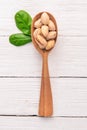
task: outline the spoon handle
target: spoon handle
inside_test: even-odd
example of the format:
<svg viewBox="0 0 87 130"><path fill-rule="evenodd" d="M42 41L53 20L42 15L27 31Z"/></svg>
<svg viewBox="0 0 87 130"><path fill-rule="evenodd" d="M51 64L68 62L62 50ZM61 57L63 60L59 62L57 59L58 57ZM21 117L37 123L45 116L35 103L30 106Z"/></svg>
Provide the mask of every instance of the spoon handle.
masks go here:
<svg viewBox="0 0 87 130"><path fill-rule="evenodd" d="M48 64L48 54L46 53L44 53L43 58L42 74L41 87L40 97L39 110L39 115L41 116L48 117L46 116L51 116L53 112L53 103L52 98L51 87L49 75Z"/></svg>

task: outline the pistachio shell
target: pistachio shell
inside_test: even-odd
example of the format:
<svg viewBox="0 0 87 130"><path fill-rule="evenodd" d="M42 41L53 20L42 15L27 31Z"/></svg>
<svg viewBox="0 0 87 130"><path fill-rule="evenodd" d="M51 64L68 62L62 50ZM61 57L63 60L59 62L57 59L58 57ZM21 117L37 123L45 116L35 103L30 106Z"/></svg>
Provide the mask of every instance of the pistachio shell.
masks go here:
<svg viewBox="0 0 87 130"><path fill-rule="evenodd" d="M41 32L45 38L46 36L47 38L48 32L49 30L47 25L43 25L41 28Z"/></svg>
<svg viewBox="0 0 87 130"><path fill-rule="evenodd" d="M49 29L49 30L53 31L56 30L55 24L54 24L52 20L49 20L49 25L48 23Z"/></svg>
<svg viewBox="0 0 87 130"><path fill-rule="evenodd" d="M48 14L44 12L41 16L41 21L44 25L48 25L49 23L49 15Z"/></svg>
<svg viewBox="0 0 87 130"><path fill-rule="evenodd" d="M47 43L46 39L42 36L41 35L37 35L37 40L43 45L45 46L43 47L46 47Z"/></svg>
<svg viewBox="0 0 87 130"><path fill-rule="evenodd" d="M56 31L51 31L48 33L47 40L54 39L55 39L57 34Z"/></svg>
<svg viewBox="0 0 87 130"><path fill-rule="evenodd" d="M36 38L38 34L42 33L41 32L41 29L39 28L37 29L35 29L33 34L34 36L34 38Z"/></svg>
<svg viewBox="0 0 87 130"><path fill-rule="evenodd" d="M38 19L34 24L35 29L36 28L40 28L42 24L41 21L41 19Z"/></svg>
<svg viewBox="0 0 87 130"><path fill-rule="evenodd" d="M55 40L49 40L46 47L46 50L49 50L54 47L55 43Z"/></svg>
<svg viewBox="0 0 87 130"><path fill-rule="evenodd" d="M40 49L44 49L45 47L39 42L35 39L35 40L38 45Z"/></svg>

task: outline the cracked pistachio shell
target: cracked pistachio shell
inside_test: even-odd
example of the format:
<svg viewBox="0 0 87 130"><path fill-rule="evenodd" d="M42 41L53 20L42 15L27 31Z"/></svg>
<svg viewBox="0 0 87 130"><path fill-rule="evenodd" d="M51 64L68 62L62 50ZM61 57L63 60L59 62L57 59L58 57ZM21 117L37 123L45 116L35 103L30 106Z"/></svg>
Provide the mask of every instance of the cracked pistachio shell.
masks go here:
<svg viewBox="0 0 87 130"><path fill-rule="evenodd" d="M47 37L49 30L48 26L47 25L43 25L41 28L41 32L44 37Z"/></svg>
<svg viewBox="0 0 87 130"><path fill-rule="evenodd" d="M42 25L41 19L38 19L34 24L35 29L36 28L40 28Z"/></svg>
<svg viewBox="0 0 87 130"><path fill-rule="evenodd" d="M49 40L46 47L46 50L49 50L54 47L55 43L55 40Z"/></svg>
<svg viewBox="0 0 87 130"><path fill-rule="evenodd" d="M38 37L36 36L41 33L41 29L40 28L36 28L38 29L35 29L33 34L34 36L34 38Z"/></svg>
<svg viewBox="0 0 87 130"><path fill-rule="evenodd" d="M40 49L44 49L45 48L44 45L43 45L38 41L35 39L36 42Z"/></svg>
<svg viewBox="0 0 87 130"><path fill-rule="evenodd" d="M47 40L54 39L55 39L57 34L56 31L50 31L47 36Z"/></svg>
<svg viewBox="0 0 87 130"><path fill-rule="evenodd" d="M47 43L46 39L42 36L41 35L37 35L37 39L39 43L40 42L43 46L44 45L45 48L47 44Z"/></svg>
<svg viewBox="0 0 87 130"><path fill-rule="evenodd" d="M49 30L53 31L57 30L56 29L55 25L52 20L49 20L49 25L48 23L49 29Z"/></svg>
<svg viewBox="0 0 87 130"><path fill-rule="evenodd" d="M41 21L44 25L48 25L49 23L49 15L48 14L44 12L45 13L42 13L41 17Z"/></svg>

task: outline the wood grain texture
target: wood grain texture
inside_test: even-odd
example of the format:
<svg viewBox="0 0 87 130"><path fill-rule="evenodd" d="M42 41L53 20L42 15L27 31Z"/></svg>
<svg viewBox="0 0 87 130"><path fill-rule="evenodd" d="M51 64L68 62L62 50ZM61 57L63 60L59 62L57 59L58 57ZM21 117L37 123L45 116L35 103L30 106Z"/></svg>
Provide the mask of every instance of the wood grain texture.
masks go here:
<svg viewBox="0 0 87 130"><path fill-rule="evenodd" d="M59 130L57 129L62 130L87 130L87 119L85 119L83 118L84 119L79 118L81 119L76 118L78 119L72 118L54 118L56 119L52 118L48 118L32 117L34 118L30 117L10 117L6 116L8 117L0 117L0 129L3 130L38 130L38 128L44 130L44 129L49 130Z"/></svg>
<svg viewBox="0 0 87 130"><path fill-rule="evenodd" d="M39 111L39 115L42 116L46 116L44 117L51 116L52 116L53 112L53 102L52 95L51 86L49 73L48 62L48 52L44 52L42 56L43 59L42 72L41 87L40 96Z"/></svg>
<svg viewBox="0 0 87 130"><path fill-rule="evenodd" d="M86 77L87 75L87 38L85 37L59 37L55 47L54 48L49 55L49 62L48 60L50 75L51 77L68 76L77 76ZM34 47L33 44L28 44L24 46L20 47L16 47L10 44L8 40L8 37L1 37L0 40L0 76L27 76L34 77L41 76L41 71L42 61L41 57L37 51Z"/></svg>
<svg viewBox="0 0 87 130"><path fill-rule="evenodd" d="M0 130L38 130L38 128L42 129L51 130L87 130L87 12L87 0L55 0L56 1L50 0L43 0L37 3L37 0L20 0L10 0L8 1L4 0L0 0L0 59L0 115L5 115L0 117ZM10 44L8 40L10 34L21 32L15 27L14 17L15 13L22 9L28 11L33 17L39 12L43 11L47 11L53 14L57 21L59 29L59 37L57 43L55 47L52 51L49 56L49 68L51 79L52 89L54 104L54 113L52 118L27 117L16 117L11 115L24 115L28 116L33 115L37 115L38 113L39 94L40 90L41 64L41 58L38 53L30 43L22 47L15 47ZM72 116L77 117L79 118L72 118ZM63 116L69 116L70 118L65 117Z"/></svg>
<svg viewBox="0 0 87 130"><path fill-rule="evenodd" d="M0 115L38 115L39 94L40 92L40 78L1 78L0 81ZM51 78L52 93L53 95L54 107L53 116L87 116L87 79L85 78L79 78L75 79L69 78Z"/></svg>
<svg viewBox="0 0 87 130"><path fill-rule="evenodd" d="M14 18L15 13L19 10L23 9L27 11L34 17L38 12L45 11L45 10L53 14L55 17L57 21L59 28L59 35L66 36L87 36L87 2L86 0L75 0L71 1L67 0L61 0L63 1L58 0L52 1L53 0L48 1L46 0L42 0L42 1L37 3L37 0L28 1L22 0L8 0L10 1L6 4L5 5L6 0L1 0L0 3L1 3L0 6L1 13L0 18L0 35L11 35L9 34L19 32L15 25ZM14 6L11 6L12 5Z"/></svg>

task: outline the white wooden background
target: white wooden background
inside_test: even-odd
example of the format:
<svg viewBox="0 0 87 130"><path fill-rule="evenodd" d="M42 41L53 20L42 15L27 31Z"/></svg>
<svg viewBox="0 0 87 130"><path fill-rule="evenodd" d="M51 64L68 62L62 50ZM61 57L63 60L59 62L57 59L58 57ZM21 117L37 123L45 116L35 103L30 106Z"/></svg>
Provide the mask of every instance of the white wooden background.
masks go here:
<svg viewBox="0 0 87 130"><path fill-rule="evenodd" d="M45 130L87 130L87 0L7 0L0 0L0 130L36 130L40 129ZM47 11L53 14L57 20L59 31L59 35L57 43L55 47L52 51L49 56L49 68L53 95L54 105L54 115L50 118L41 118L37 116L38 112L39 94L40 89L41 71L41 58L40 56L33 46L33 44L28 44L24 46L20 47L15 47L10 44L8 39L10 34L20 32L15 26L14 17L15 13L21 9L29 12L34 17L38 12L43 11Z"/></svg>

